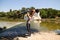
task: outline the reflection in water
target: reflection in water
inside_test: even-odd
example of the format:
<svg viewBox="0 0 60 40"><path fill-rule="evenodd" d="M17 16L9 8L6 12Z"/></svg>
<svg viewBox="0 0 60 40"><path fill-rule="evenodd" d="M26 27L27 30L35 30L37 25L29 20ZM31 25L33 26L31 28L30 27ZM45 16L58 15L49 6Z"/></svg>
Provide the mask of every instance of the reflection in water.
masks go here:
<svg viewBox="0 0 60 40"><path fill-rule="evenodd" d="M42 29L43 30L55 30L60 29L60 23L52 22L48 22L47 21L43 22L39 23L41 24L37 23L31 23L31 28L41 29L40 30ZM4 28L2 27L6 26L8 28L9 28L21 22L8 22L2 21L4 22L0 22L0 27ZM21 24L24 25L26 24ZM33 26L33 27L32 28L32 26Z"/></svg>
<svg viewBox="0 0 60 40"><path fill-rule="evenodd" d="M60 23L53 22L49 22L45 21L47 22L43 22L42 21L41 26L47 28L49 30L55 30L60 29Z"/></svg>
<svg viewBox="0 0 60 40"><path fill-rule="evenodd" d="M9 28L17 24L21 23L23 22L10 22L0 21L0 26L1 28L5 27Z"/></svg>

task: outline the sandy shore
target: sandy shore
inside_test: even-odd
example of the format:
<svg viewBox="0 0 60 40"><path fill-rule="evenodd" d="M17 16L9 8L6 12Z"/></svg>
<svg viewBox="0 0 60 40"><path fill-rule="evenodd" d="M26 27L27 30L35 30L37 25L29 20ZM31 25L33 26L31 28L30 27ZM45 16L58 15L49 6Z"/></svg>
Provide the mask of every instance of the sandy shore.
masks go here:
<svg viewBox="0 0 60 40"><path fill-rule="evenodd" d="M55 34L57 33L51 32L41 32L39 33L35 33L31 35L32 36L25 38L21 37L17 37L13 39L16 40L18 40L16 39L21 40L60 40L60 35Z"/></svg>

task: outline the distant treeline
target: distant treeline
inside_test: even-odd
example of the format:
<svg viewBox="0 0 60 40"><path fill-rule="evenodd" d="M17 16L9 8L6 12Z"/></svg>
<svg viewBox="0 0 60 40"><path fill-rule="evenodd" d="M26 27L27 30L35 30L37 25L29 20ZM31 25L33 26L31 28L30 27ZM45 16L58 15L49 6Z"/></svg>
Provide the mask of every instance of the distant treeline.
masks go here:
<svg viewBox="0 0 60 40"><path fill-rule="evenodd" d="M23 19L26 12L26 10L31 9L36 9L34 7L28 8L22 7L22 9L18 10L14 10L10 9L10 11L6 12L0 12L0 18L3 17L17 19L15 18ZM60 17L60 10L58 10L50 8L41 8L43 9L39 9L40 13L40 16L43 18L53 18Z"/></svg>

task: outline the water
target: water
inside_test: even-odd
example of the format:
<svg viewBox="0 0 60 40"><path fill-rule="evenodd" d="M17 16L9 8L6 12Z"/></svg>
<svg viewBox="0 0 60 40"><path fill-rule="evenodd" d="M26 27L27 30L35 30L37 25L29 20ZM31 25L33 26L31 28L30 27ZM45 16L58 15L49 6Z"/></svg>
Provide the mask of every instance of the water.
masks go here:
<svg viewBox="0 0 60 40"><path fill-rule="evenodd" d="M41 22L41 24L40 25L48 30L52 31L55 30L60 30L60 22L52 21L49 22L45 21L46 22Z"/></svg>
<svg viewBox="0 0 60 40"><path fill-rule="evenodd" d="M54 22L41 22L40 25L40 29L45 30L55 30L60 29L60 23ZM15 25L22 23L23 22L12 22L0 21L0 26L2 29L5 25L8 29L9 28ZM35 26L37 28L38 28L37 25L37 24L32 25ZM23 23L23 25L24 25L24 24Z"/></svg>
<svg viewBox="0 0 60 40"><path fill-rule="evenodd" d="M0 21L0 26L1 28L5 27L10 28L15 25L22 23L23 22L12 22Z"/></svg>

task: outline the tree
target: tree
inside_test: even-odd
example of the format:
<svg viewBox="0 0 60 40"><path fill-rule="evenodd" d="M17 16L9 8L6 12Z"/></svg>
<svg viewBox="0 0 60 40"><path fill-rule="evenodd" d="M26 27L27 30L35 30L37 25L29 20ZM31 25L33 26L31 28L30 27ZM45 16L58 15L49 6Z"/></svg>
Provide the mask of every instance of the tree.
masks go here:
<svg viewBox="0 0 60 40"><path fill-rule="evenodd" d="M26 8L24 7L22 7L21 12L25 12L26 10Z"/></svg>
<svg viewBox="0 0 60 40"><path fill-rule="evenodd" d="M6 13L4 12L0 12L0 17L5 17L6 15Z"/></svg>
<svg viewBox="0 0 60 40"><path fill-rule="evenodd" d="M58 17L60 17L60 11L58 11L57 14Z"/></svg>
<svg viewBox="0 0 60 40"><path fill-rule="evenodd" d="M47 11L43 10L45 9L40 9L40 13L42 18L47 18Z"/></svg>
<svg viewBox="0 0 60 40"><path fill-rule="evenodd" d="M22 7L21 11L22 17L23 19L26 11L26 8L24 7Z"/></svg>
<svg viewBox="0 0 60 40"><path fill-rule="evenodd" d="M12 9L10 9L10 12L12 12Z"/></svg>
<svg viewBox="0 0 60 40"><path fill-rule="evenodd" d="M30 7L30 9L35 9L35 7Z"/></svg>

